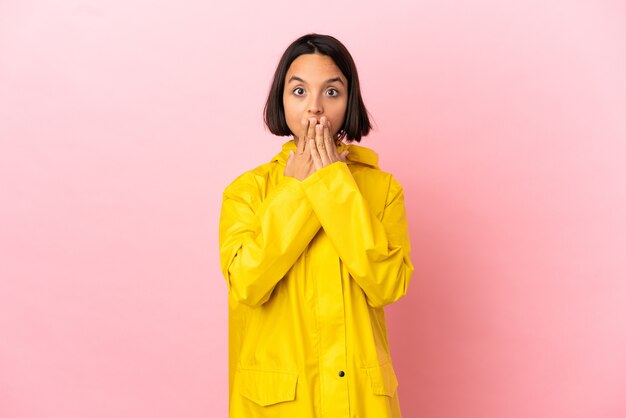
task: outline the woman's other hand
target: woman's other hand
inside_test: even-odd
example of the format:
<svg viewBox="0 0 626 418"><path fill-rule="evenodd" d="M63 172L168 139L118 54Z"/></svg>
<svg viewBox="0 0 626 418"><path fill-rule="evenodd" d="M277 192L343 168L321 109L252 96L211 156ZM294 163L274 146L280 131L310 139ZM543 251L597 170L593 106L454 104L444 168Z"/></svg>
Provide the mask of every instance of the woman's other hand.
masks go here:
<svg viewBox="0 0 626 418"><path fill-rule="evenodd" d="M337 148L337 146L330 134L331 129L330 122L326 117L322 116L319 124L315 125L315 140L310 133L310 128L307 143L308 148L315 170L320 169L337 161L345 162L348 151L346 150L339 154Z"/></svg>

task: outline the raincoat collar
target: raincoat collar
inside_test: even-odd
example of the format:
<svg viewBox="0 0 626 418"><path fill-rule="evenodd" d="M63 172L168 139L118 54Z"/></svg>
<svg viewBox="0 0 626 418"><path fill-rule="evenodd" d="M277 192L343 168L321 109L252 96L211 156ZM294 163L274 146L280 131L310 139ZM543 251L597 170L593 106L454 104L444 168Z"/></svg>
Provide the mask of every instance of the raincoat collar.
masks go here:
<svg viewBox="0 0 626 418"><path fill-rule="evenodd" d="M345 150L349 151L346 160L346 164L362 164L370 166L374 168L378 168L378 154L374 151L368 148L352 144L341 143L338 147L338 154ZM282 145L282 150L271 161L277 161L283 165L285 165L290 151L295 151L297 147L295 142L293 139L286 142Z"/></svg>

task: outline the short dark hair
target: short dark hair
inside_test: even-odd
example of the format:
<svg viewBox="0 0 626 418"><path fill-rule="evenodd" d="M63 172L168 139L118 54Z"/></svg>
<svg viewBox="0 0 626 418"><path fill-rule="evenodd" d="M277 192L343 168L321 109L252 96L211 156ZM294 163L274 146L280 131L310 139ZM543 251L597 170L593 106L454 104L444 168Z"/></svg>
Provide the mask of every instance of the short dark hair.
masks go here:
<svg viewBox="0 0 626 418"><path fill-rule="evenodd" d="M359 81L356 67L352 57L344 45L337 39L329 35L311 33L303 36L294 41L284 52L277 66L264 110L264 121L271 133L280 136L288 136L293 134L287 125L283 102L283 93L286 74L292 62L300 55L317 53L328 56L332 59L347 79L348 83L348 94L346 112L343 125L339 130L339 138L359 142L363 136L367 135L372 128L361 94Z"/></svg>

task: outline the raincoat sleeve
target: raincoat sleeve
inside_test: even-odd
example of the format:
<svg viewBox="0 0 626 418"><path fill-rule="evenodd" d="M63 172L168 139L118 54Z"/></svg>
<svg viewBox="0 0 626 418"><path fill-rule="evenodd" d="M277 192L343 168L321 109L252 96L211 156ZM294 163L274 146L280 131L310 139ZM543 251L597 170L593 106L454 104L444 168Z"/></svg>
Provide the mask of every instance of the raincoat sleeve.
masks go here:
<svg viewBox="0 0 626 418"><path fill-rule="evenodd" d="M310 203L324 230L350 274L364 292L369 305L373 307L382 307L395 301L405 295L414 268L410 259L410 244L404 204L404 196L402 186L390 174L385 205L381 220L372 212L366 200L360 191L347 165L338 161L318 170L301 183Z"/></svg>
<svg viewBox="0 0 626 418"><path fill-rule="evenodd" d="M229 291L236 301L252 307L261 305L268 300L276 284L282 279L304 250L321 226L305 196L298 180L287 176L283 177L274 189L263 200L260 190L266 185L259 185L256 179L243 175L224 190L219 229L221 270L226 280Z"/></svg>

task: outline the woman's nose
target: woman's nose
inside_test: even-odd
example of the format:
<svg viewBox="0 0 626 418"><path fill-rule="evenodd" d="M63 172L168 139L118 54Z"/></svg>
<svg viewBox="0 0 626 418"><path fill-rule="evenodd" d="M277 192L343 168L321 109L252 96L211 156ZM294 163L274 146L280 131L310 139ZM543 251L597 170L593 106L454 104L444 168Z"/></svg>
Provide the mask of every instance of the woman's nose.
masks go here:
<svg viewBox="0 0 626 418"><path fill-rule="evenodd" d="M323 112L323 110L320 99L316 97L312 97L310 103L309 101L308 112L311 114L319 114Z"/></svg>

